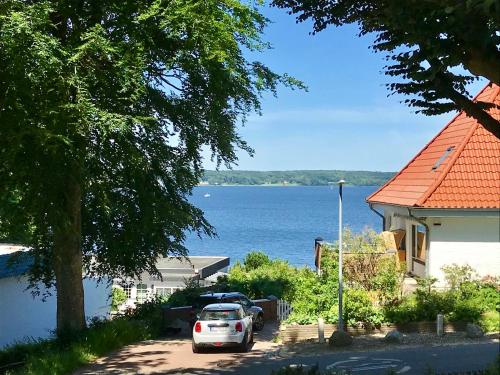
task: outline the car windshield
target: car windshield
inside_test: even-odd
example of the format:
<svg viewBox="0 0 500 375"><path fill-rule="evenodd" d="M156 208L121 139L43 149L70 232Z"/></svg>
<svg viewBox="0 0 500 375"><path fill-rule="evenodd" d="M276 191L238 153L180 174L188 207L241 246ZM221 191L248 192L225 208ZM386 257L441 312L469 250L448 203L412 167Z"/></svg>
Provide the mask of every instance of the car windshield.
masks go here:
<svg viewBox="0 0 500 375"><path fill-rule="evenodd" d="M200 319L198 319L204 321L211 320L237 320L241 319L241 318L239 310L203 310L200 315Z"/></svg>

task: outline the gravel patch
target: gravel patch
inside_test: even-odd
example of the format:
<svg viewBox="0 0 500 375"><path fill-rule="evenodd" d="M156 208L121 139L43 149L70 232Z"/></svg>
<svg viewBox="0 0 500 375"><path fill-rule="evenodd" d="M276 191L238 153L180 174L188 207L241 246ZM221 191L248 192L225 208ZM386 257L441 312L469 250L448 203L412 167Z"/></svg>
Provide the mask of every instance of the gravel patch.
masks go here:
<svg viewBox="0 0 500 375"><path fill-rule="evenodd" d="M276 353L280 357L291 357L299 355L321 355L328 352L344 352L374 350L380 351L411 347L426 346L458 345L463 344L499 342L499 333L486 334L484 337L472 339L467 337L465 332L455 332L453 333L448 333L443 336L437 336L436 334L424 333L412 333L404 334L400 343L388 343L384 341L384 334L376 334L359 336L355 337L351 346L342 348L332 348L326 343L320 344L315 340L311 340L299 343L289 344L283 344Z"/></svg>

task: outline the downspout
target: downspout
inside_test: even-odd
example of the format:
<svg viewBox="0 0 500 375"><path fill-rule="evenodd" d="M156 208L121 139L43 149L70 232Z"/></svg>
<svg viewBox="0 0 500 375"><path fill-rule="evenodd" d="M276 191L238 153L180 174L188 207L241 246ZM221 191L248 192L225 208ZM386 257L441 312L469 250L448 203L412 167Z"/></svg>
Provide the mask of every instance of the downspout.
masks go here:
<svg viewBox="0 0 500 375"><path fill-rule="evenodd" d="M386 220L385 216L373 208L373 204L371 203L369 203L369 208L376 214L380 217L382 218L382 222L383 226L382 231L384 231L386 230L385 226L386 222Z"/></svg>
<svg viewBox="0 0 500 375"><path fill-rule="evenodd" d="M418 218L413 215L412 215L410 207L408 207L408 213L409 217L410 217L425 227L426 231L426 237L425 235L426 241L426 266L427 272L429 269L429 263L428 258L429 260L430 242L430 231L429 227L425 222Z"/></svg>

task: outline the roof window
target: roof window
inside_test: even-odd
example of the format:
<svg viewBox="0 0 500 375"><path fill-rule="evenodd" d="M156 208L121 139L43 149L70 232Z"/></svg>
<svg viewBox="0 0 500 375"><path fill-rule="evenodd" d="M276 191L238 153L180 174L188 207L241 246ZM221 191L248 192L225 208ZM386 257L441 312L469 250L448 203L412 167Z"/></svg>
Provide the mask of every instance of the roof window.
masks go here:
<svg viewBox="0 0 500 375"><path fill-rule="evenodd" d="M434 165L433 164L432 171L433 171L437 170L439 167L453 150L455 149L455 146L451 146L445 150L442 156L438 159Z"/></svg>

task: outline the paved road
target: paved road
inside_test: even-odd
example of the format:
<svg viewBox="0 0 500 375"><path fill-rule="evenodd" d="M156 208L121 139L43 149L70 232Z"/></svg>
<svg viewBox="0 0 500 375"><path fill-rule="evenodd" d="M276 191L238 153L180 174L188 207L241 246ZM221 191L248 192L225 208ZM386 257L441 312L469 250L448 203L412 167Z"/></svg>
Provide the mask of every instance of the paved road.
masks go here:
<svg viewBox="0 0 500 375"><path fill-rule="evenodd" d="M88 367L79 371L74 375L115 374L152 374L241 375L269 375L272 371L291 364L312 366L318 364L322 370L329 369L350 370L352 374L370 375L387 374L390 368L396 373L408 375L424 374L429 367L438 372L470 371L483 369L495 361L499 352L498 340L468 344L427 347L399 348L386 351L327 352L320 355L309 355L289 357L278 354L279 347L271 341L277 327L268 327L256 336L254 345L249 353L236 353L229 350L215 350L200 354L192 354L190 339L148 341L126 347Z"/></svg>
<svg viewBox="0 0 500 375"><path fill-rule="evenodd" d="M409 375L416 374L425 374L427 369L431 368L436 372L449 372L481 370L494 362L499 354L499 342L488 343L468 344L433 347L426 347L404 348L386 351L351 352L324 354L320 356L307 356L284 359L266 360L257 365L259 370L258 374L267 375L273 370L291 364L312 366L318 364L322 370L328 369L349 370L354 374L368 374L372 375L385 374L391 369L396 373ZM192 372L196 374L239 374L244 375L256 374L256 365L246 361L236 369L216 370L209 372Z"/></svg>

